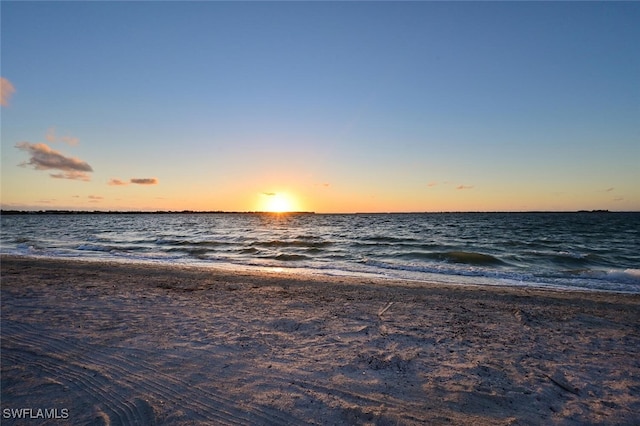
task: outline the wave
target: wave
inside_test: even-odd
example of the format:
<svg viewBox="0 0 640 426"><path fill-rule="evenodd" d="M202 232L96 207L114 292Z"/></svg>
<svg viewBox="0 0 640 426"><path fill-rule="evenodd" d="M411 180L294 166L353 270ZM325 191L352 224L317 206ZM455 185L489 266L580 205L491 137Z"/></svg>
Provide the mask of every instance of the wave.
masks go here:
<svg viewBox="0 0 640 426"><path fill-rule="evenodd" d="M373 236L361 238L361 241L368 241L378 243L401 243L416 242L420 242L421 240L414 238L403 238L391 236L377 235L379 236Z"/></svg>
<svg viewBox="0 0 640 426"><path fill-rule="evenodd" d="M314 255L319 255L325 252L325 250L315 247L311 247L307 249L306 248L305 252Z"/></svg>
<svg viewBox="0 0 640 426"><path fill-rule="evenodd" d="M364 259L361 263L376 270L393 272L391 276L397 276L402 278L421 279L422 274L443 278L456 276L474 280L498 280L510 284L546 286L568 289L582 289L640 293L640 269L614 269L602 270L586 269L561 272L548 270L532 270L526 271L510 269L493 268L477 265L444 263L420 263L412 264L387 262L378 260Z"/></svg>
<svg viewBox="0 0 640 426"><path fill-rule="evenodd" d="M393 257L414 260L438 261L450 263L457 263L473 265L493 265L497 266L502 265L506 265L506 263L500 259L491 255L475 252L455 251L437 252L411 251L398 253Z"/></svg>
<svg viewBox="0 0 640 426"><path fill-rule="evenodd" d="M143 252L150 251L150 246L138 245L111 245L89 244L80 244L74 249L83 252L93 252L114 253ZM164 251L169 252L172 250L161 250Z"/></svg>
<svg viewBox="0 0 640 426"><path fill-rule="evenodd" d="M332 241L319 241L311 242L313 241L295 240L272 240L270 241L256 241L250 244L251 246L269 248L292 247L315 248L321 248L333 245Z"/></svg>
<svg viewBox="0 0 640 426"><path fill-rule="evenodd" d="M621 272L626 276L632 278L632 279L640 281L640 269L638 269L628 268Z"/></svg>
<svg viewBox="0 0 640 426"><path fill-rule="evenodd" d="M257 254L261 251L254 247L245 247L247 248L238 249L237 252L241 254Z"/></svg>
<svg viewBox="0 0 640 426"><path fill-rule="evenodd" d="M160 238L155 240L154 243L158 245L174 246L179 247L187 246L210 247L216 247L228 245L233 244L233 243L222 241L200 241L184 240L180 240L164 239Z"/></svg>
<svg viewBox="0 0 640 426"><path fill-rule="evenodd" d="M503 261L491 255L486 254L482 253L473 252L455 251L450 251L452 252L438 253L437 255L446 261L457 263L461 263L473 265L500 265L505 263Z"/></svg>
<svg viewBox="0 0 640 426"><path fill-rule="evenodd" d="M44 252L45 248L41 246L36 243L32 244L23 243L16 245L15 250L5 250L3 246L2 251L4 253L13 253L21 255L22 254L34 254Z"/></svg>
<svg viewBox="0 0 640 426"><path fill-rule="evenodd" d="M599 269L592 269L584 268L586 269L570 270L557 274L550 274L550 276L561 278L568 277L610 282L640 285L640 269L605 269L607 270Z"/></svg>
<svg viewBox="0 0 640 426"><path fill-rule="evenodd" d="M576 267L592 265L603 265L616 266L597 254L568 251L548 252L532 251L527 254L536 262L542 261L550 263L554 265L568 267Z"/></svg>
<svg viewBox="0 0 640 426"><path fill-rule="evenodd" d="M377 268L395 270L399 270L415 272L421 272L433 274L477 276L493 276L498 273L496 271L467 264L466 266L457 266L454 264L444 262L438 263L398 263L372 259L365 259L360 263Z"/></svg>
<svg viewBox="0 0 640 426"><path fill-rule="evenodd" d="M110 252L113 251L115 247L110 246L106 246L94 244L82 244L78 246L77 245L76 250L85 251Z"/></svg>
<svg viewBox="0 0 640 426"><path fill-rule="evenodd" d="M189 248L185 250L184 251L189 255L199 259L206 259L208 254L212 251L207 248L203 248L195 247L193 248Z"/></svg>
<svg viewBox="0 0 640 426"><path fill-rule="evenodd" d="M307 260L310 258L308 256L293 254L278 254L278 255L271 257L270 258L281 261L302 261Z"/></svg>

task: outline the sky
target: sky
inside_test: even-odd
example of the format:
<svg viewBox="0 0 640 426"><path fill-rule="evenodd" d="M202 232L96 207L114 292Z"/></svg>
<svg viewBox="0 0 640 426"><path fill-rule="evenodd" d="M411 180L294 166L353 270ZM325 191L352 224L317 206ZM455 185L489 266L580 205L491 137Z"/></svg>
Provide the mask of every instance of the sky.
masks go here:
<svg viewBox="0 0 640 426"><path fill-rule="evenodd" d="M28 2L0 2L1 36L1 205L3 209L301 211L326 213L360 212L640 210L640 2Z"/></svg>

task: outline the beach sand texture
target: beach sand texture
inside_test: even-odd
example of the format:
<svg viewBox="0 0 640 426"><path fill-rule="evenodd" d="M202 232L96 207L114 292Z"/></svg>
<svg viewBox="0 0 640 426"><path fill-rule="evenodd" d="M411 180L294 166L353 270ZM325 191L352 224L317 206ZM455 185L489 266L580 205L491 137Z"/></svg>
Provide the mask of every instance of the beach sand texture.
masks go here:
<svg viewBox="0 0 640 426"><path fill-rule="evenodd" d="M29 408L68 409L68 418L60 424L168 424L175 425L235 424L410 425L435 424L640 424L640 295L549 291L518 288L449 286L369 279L126 264L29 259L4 256L2 260L1 315L2 425L25 424L4 415L7 409ZM26 424L57 424L55 420L33 421Z"/></svg>

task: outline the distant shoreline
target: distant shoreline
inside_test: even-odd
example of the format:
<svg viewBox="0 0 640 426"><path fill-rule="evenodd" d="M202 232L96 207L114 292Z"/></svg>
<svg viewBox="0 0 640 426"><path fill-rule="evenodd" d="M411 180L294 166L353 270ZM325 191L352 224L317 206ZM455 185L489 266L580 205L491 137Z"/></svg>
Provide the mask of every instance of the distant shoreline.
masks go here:
<svg viewBox="0 0 640 426"><path fill-rule="evenodd" d="M604 209L569 211L546 211L542 210L522 211L439 211L430 212L428 211L420 212L380 212L320 213L312 211L275 212L261 211L231 211L213 210L209 211L187 210L160 210L154 211L132 210L62 210L52 209L50 210L0 210L0 215L87 215L110 214L139 214L143 215L156 214L214 214L275 215L367 215L436 214L564 214L585 213L589 214L596 213L640 213L639 211L612 211Z"/></svg>
<svg viewBox="0 0 640 426"><path fill-rule="evenodd" d="M47 214L62 215L76 215L80 214L84 215L89 214L242 214L253 215L251 214L293 215L316 214L315 212L302 211L286 212L247 211L195 211L191 210L173 211L168 210L148 211L122 211L118 210L114 211L104 211L96 210L92 211L86 210L36 210L32 211L18 210L1 210L0 215L22 215L26 214L35 215Z"/></svg>

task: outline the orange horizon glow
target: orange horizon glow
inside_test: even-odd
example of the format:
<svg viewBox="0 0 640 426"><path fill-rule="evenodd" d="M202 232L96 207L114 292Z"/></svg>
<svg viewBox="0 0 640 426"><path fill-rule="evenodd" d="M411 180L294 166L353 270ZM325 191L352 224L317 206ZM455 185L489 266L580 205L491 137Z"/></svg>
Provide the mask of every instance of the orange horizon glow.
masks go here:
<svg viewBox="0 0 640 426"><path fill-rule="evenodd" d="M315 179L292 174L275 177L246 178L230 182L223 187L213 188L183 184L170 174L158 176L156 185L109 185L109 174L92 179L92 183L55 179L45 174L35 174L24 168L16 168L20 175L12 187L3 186L3 199L0 205L3 210L83 210L110 211L245 211L278 213L293 212L341 213L449 212L494 211L568 211L602 209L613 211L639 211L635 198L623 196L636 192L631 183L601 190L590 190L568 183L555 183L543 188L521 186L514 188L505 185L497 186L491 182L472 181L431 184L421 182L404 185L385 185L381 183L365 190L345 179L319 185ZM60 189L55 195L51 195L51 185L59 182ZM45 184L50 179L52 184Z"/></svg>
<svg viewBox="0 0 640 426"><path fill-rule="evenodd" d="M282 213L300 211L299 205L296 201L295 198L285 193L268 192L268 193L261 193L261 202L258 211L273 213Z"/></svg>

